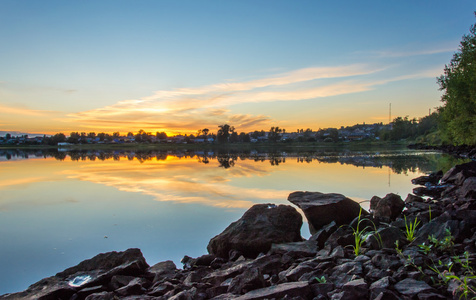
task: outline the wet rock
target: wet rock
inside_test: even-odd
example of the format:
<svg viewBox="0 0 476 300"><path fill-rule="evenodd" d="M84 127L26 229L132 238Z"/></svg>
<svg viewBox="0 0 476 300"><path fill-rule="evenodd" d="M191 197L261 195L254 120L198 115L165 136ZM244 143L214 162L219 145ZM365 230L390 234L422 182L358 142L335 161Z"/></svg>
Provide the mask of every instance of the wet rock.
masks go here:
<svg viewBox="0 0 476 300"><path fill-rule="evenodd" d="M277 206L272 204L259 204L252 207L237 221L228 226L222 233L211 239L207 247L208 253L224 258L228 258L230 250L236 250L242 253L246 257L255 258L261 253L267 253L270 249L272 244L276 244L303 241L300 234L300 229L302 225L302 217L293 207L284 205Z"/></svg>
<svg viewBox="0 0 476 300"><path fill-rule="evenodd" d="M338 226L345 224L349 224L352 220L359 216L361 210L361 206L356 202L340 194L332 193L327 194L316 192L293 192L288 197L288 201L298 206L304 213L308 221L311 234L315 234L320 229L334 220ZM369 214L364 210L361 211L365 215Z"/></svg>

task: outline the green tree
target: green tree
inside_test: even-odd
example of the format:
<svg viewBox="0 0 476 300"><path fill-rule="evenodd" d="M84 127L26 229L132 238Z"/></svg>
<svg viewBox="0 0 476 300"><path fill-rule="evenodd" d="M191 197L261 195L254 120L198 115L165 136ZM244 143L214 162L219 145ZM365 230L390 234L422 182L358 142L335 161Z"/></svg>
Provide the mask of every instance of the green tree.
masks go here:
<svg viewBox="0 0 476 300"><path fill-rule="evenodd" d="M441 116L440 121L441 129L446 139L453 144L460 145L467 144L472 145L476 145L476 24L472 24L469 35L464 35L460 44L459 50L454 54L450 64L445 66L444 74L437 78L440 90L444 91L441 101L445 104L439 108Z"/></svg>

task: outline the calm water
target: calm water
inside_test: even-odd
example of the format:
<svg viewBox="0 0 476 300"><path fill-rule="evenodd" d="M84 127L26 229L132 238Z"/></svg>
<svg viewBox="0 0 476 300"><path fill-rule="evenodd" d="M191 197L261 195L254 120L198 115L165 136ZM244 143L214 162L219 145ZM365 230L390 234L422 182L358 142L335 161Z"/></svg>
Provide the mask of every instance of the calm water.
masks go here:
<svg viewBox="0 0 476 300"><path fill-rule="evenodd" d="M58 153L0 151L0 294L23 290L36 281L61 271L101 252L120 251L133 247L140 248L150 265L170 258L181 268L180 260L185 254L194 257L207 253L206 248L209 240L242 215L245 210L257 203L291 204L286 200L289 193L299 190L340 193L357 201L369 200L374 195L383 196L390 192L398 193L404 198L413 189L410 179L455 163L439 153L410 151L285 153L270 154L253 152L245 154L219 155L212 153L139 153L120 151L113 153L92 152ZM302 232L304 238L310 235L305 223Z"/></svg>

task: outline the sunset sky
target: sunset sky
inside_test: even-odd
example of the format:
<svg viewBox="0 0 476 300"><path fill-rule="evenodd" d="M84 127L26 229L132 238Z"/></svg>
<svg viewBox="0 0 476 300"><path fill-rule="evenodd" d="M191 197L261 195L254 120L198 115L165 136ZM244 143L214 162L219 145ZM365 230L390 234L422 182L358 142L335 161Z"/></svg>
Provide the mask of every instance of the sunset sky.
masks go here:
<svg viewBox="0 0 476 300"><path fill-rule="evenodd" d="M228 123L239 131L268 130L272 126L278 126L292 132L299 128L317 129L365 123L388 122L390 102L392 106L392 116L422 117L441 104L436 78L451 59L462 37L476 21L474 0L434 1L288 1L245 0L235 1L128 0L72 1L0 0L0 131L17 131L31 133L109 132L164 131L171 133L196 133L198 129L208 128L214 133L218 125Z"/></svg>

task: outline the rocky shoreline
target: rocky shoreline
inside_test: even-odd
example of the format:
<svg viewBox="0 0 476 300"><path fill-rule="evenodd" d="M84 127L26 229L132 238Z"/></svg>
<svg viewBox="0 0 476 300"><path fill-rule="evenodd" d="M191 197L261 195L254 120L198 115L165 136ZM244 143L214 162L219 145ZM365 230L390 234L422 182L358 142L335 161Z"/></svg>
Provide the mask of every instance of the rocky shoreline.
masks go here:
<svg viewBox="0 0 476 300"><path fill-rule="evenodd" d="M370 212L365 211L355 202L340 194L326 194L314 192L293 192L287 199L301 209L308 220L312 236L307 240L301 239L300 229L303 224L301 214L291 205L260 204L253 206L239 219L211 240L207 248L209 253L197 258L183 257L183 269L178 269L172 261L165 261L149 267L139 248L119 252L103 253L32 285L24 292L2 295L0 299L184 299L296 299L470 299L476 296L476 161L456 166L444 174L439 172L411 180L418 186L403 201L399 195L389 194L382 198L374 196L370 201Z"/></svg>
<svg viewBox="0 0 476 300"><path fill-rule="evenodd" d="M450 145L432 146L425 144L418 143L416 144L412 144L408 145L409 150L410 149L429 150L437 150L455 156L455 157L464 158L476 159L476 147L474 146L460 146Z"/></svg>

